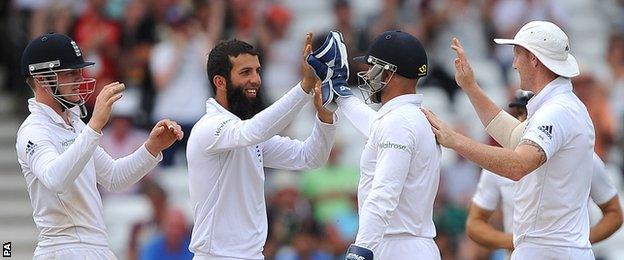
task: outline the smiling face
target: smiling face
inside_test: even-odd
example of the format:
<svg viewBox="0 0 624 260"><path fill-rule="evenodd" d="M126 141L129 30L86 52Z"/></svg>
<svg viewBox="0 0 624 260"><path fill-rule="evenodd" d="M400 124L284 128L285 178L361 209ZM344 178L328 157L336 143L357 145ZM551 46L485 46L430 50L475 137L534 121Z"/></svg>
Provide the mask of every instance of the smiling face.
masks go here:
<svg viewBox="0 0 624 260"><path fill-rule="evenodd" d="M241 54L234 58L230 56L230 60L233 66L230 72L230 82L227 86L228 91L242 91L247 99L251 101L257 98L259 88L261 83L260 72L260 68L261 68L258 56L247 54Z"/></svg>
<svg viewBox="0 0 624 260"><path fill-rule="evenodd" d="M244 53L234 57L229 57L233 67L230 72L230 77L226 79L226 84L227 98L230 112L244 120L252 117L264 108L260 92L259 92L261 83L260 70L260 65L258 56Z"/></svg>

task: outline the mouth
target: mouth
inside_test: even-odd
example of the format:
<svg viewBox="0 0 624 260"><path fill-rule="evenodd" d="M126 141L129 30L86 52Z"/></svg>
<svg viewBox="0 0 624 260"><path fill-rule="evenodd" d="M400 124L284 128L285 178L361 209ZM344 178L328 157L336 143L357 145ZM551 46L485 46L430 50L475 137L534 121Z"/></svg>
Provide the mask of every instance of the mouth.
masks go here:
<svg viewBox="0 0 624 260"><path fill-rule="evenodd" d="M249 98L255 98L257 95L258 89L254 88L248 88L250 89L245 89L244 91L245 95Z"/></svg>

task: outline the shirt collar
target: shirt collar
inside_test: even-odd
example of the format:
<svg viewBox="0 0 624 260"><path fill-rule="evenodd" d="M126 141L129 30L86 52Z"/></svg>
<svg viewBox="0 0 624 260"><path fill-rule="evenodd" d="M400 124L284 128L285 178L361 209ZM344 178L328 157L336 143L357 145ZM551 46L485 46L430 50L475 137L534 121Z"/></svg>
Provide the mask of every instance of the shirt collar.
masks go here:
<svg viewBox="0 0 624 260"><path fill-rule="evenodd" d="M232 113L228 110L226 109L213 98L209 98L207 102L206 100L206 109L207 113L214 112L221 113L225 113L229 115L238 119L240 119L240 118Z"/></svg>
<svg viewBox="0 0 624 260"><path fill-rule="evenodd" d="M420 107L423 99L423 95L421 94L403 94L405 95L398 96L390 100L380 108L377 112L377 118L379 118L391 111L395 108L403 104L409 103L414 104Z"/></svg>
<svg viewBox="0 0 624 260"><path fill-rule="evenodd" d="M528 101L527 106L528 118L532 117L536 110L537 110L548 100L556 95L568 92L572 92L572 88L571 79L563 77L558 77L549 83L535 96Z"/></svg>
<svg viewBox="0 0 624 260"><path fill-rule="evenodd" d="M67 129L72 129L72 126L68 125L59 114L46 104L39 102L34 98L30 98L28 101L28 105L29 111L33 114L41 114L46 116L53 122L57 124L61 125ZM74 121L76 120L76 115L73 113L80 113L77 109L79 108L75 107L70 108L71 112L69 114L71 120Z"/></svg>

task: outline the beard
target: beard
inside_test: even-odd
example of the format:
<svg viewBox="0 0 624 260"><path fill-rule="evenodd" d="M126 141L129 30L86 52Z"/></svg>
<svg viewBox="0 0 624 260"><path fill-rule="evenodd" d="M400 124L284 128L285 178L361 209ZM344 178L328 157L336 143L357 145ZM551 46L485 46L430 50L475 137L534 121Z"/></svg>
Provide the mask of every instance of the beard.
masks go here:
<svg viewBox="0 0 624 260"><path fill-rule="evenodd" d="M265 104L263 98L262 91L258 90L255 98L248 98L244 92L244 87L240 85L233 85L228 79L227 86L233 86L228 88L227 89L227 98L229 107L229 111L238 117L242 120L246 120L251 118L261 111L265 108Z"/></svg>

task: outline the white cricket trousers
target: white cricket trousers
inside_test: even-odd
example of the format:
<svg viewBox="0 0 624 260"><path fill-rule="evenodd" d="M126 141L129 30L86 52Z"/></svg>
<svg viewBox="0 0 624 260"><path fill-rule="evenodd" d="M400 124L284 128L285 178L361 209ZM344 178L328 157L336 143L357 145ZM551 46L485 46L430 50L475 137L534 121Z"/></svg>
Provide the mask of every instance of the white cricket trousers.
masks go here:
<svg viewBox="0 0 624 260"><path fill-rule="evenodd" d="M441 258L439 250L433 239L403 235L395 235L393 236L385 236L379 244L374 252L374 256L375 260L440 260Z"/></svg>
<svg viewBox="0 0 624 260"><path fill-rule="evenodd" d="M592 250L588 248L560 247L539 245L533 244L523 243L513 250L511 260L539 260L594 260L595 258Z"/></svg>
<svg viewBox="0 0 624 260"><path fill-rule="evenodd" d="M103 247L86 247L76 246L78 247L65 248L56 250L33 256L33 260L98 260L115 260L117 259L113 253L109 248Z"/></svg>

